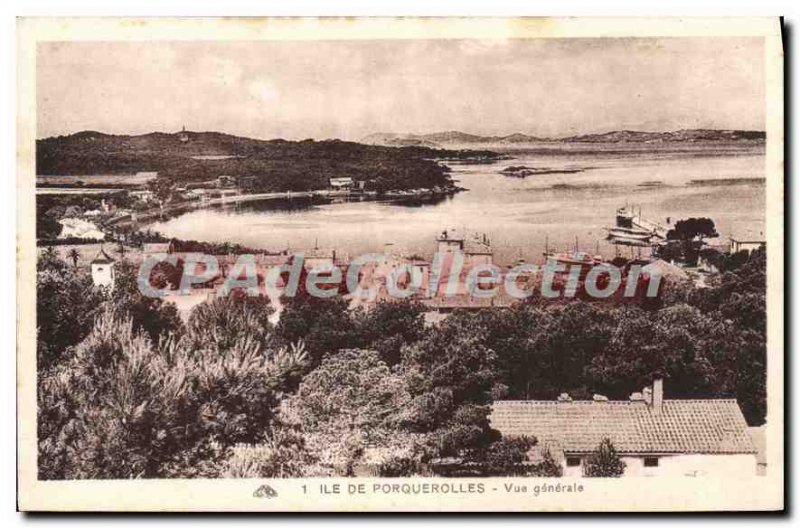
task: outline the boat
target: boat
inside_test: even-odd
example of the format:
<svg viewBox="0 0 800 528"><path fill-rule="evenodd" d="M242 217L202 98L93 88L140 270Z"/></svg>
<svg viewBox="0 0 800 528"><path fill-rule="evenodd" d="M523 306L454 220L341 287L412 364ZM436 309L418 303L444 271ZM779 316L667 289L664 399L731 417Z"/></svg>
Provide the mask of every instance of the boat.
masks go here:
<svg viewBox="0 0 800 528"><path fill-rule="evenodd" d="M565 252L552 252L548 250L548 243L547 238L545 244L545 250L543 254L548 262L554 261L559 264L563 264L569 266L574 266L574 265L591 267L596 265L603 264L605 261L603 257L597 254L593 255L587 252L578 250L578 242L576 237L575 247L574 250Z"/></svg>
<svg viewBox="0 0 800 528"><path fill-rule="evenodd" d="M600 255L592 255L586 252L580 251L573 251L569 252L562 252L558 253L554 252L544 252L543 254L546 258L549 261L553 260L558 263L568 265L595 266L593 265L603 264L604 260Z"/></svg>
<svg viewBox="0 0 800 528"><path fill-rule="evenodd" d="M627 206L617 209L614 227L606 228L608 232L607 240L619 245L624 245L645 246L658 244L666 240L667 236L668 228L660 224L644 219L641 215L641 208L638 215L634 209Z"/></svg>
<svg viewBox="0 0 800 528"><path fill-rule="evenodd" d="M608 232L607 240L613 241L619 239L623 239L644 241L648 241L656 236L653 233L641 230L621 228L606 228Z"/></svg>
<svg viewBox="0 0 800 528"><path fill-rule="evenodd" d="M658 242L655 242L649 237L645 239L628 236L615 236L609 235L607 238L612 244L620 246L651 247L658 245Z"/></svg>

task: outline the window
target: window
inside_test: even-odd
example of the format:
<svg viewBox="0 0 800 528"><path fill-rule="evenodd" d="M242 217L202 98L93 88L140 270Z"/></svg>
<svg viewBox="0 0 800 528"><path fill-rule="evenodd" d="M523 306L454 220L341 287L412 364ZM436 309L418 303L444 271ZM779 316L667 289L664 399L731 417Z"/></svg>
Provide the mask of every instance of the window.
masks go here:
<svg viewBox="0 0 800 528"><path fill-rule="evenodd" d="M659 459L656 457L645 457L644 460L644 467L658 467L659 465Z"/></svg>
<svg viewBox="0 0 800 528"><path fill-rule="evenodd" d="M97 270L99 272L101 272L105 269L102 267L98 267Z"/></svg>
<svg viewBox="0 0 800 528"><path fill-rule="evenodd" d="M577 457L567 457L566 459L566 463L568 467L577 467L581 465L581 458Z"/></svg>

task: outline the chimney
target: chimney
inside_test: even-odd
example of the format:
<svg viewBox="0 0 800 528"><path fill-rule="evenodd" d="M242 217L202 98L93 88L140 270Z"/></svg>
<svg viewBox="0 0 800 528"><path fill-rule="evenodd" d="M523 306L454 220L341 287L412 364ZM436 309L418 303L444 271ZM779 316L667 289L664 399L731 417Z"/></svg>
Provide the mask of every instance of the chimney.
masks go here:
<svg viewBox="0 0 800 528"><path fill-rule="evenodd" d="M655 414L660 414L662 409L663 403L663 379L658 378L653 381L652 404L652 409Z"/></svg>
<svg viewBox="0 0 800 528"><path fill-rule="evenodd" d="M648 386L643 388L642 393L642 397L645 402L648 406L652 406L653 400L653 391L651 387Z"/></svg>

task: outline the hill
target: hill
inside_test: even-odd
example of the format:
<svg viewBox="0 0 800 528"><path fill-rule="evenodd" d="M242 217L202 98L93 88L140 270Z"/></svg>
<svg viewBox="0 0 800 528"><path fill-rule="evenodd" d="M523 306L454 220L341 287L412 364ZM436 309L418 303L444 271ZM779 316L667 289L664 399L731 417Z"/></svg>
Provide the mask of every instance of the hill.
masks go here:
<svg viewBox="0 0 800 528"><path fill-rule="evenodd" d="M302 191L327 188L329 178L347 176L367 182L367 188L378 190L425 188L452 185L446 169L437 159L469 159L475 155L483 159L497 155L489 152L447 151L417 146L406 148L394 148L334 140L322 141L259 140L216 132L151 133L140 135L111 135L93 131L83 131L75 134L37 140L37 175L131 175L144 171L156 171L160 177L183 183L211 180L223 175L254 178L253 191Z"/></svg>
<svg viewBox="0 0 800 528"><path fill-rule="evenodd" d="M647 132L623 130L610 132L602 134L594 134L574 136L562 139L563 142L594 143L656 143L689 142L734 141L763 141L767 135L763 132L759 131L727 130L697 129L688 129L669 132Z"/></svg>
<svg viewBox="0 0 800 528"><path fill-rule="evenodd" d="M478 145L483 144L488 145L543 142L549 140L517 133L506 136L484 136L469 134L457 131L447 131L420 135L411 134L377 133L368 135L361 139L361 143L374 145L401 146L413 144L430 147L460 145Z"/></svg>
<svg viewBox="0 0 800 528"><path fill-rule="evenodd" d="M451 131L419 135L411 134L380 133L372 134L362 138L361 143L374 145L403 146L415 144L430 147L460 145L511 145L543 143L665 143L731 141L763 141L766 133L759 131L698 129L689 129L669 132L648 132L624 130L598 134L579 135L561 138L544 138L518 133L505 136L481 136L455 131Z"/></svg>

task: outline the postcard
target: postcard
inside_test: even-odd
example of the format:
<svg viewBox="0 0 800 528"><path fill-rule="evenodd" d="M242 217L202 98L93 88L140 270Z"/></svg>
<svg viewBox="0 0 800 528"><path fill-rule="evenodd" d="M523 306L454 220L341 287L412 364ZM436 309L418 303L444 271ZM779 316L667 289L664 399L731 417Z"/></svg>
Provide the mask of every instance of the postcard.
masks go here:
<svg viewBox="0 0 800 528"><path fill-rule="evenodd" d="M784 374L783 51L780 18L261 18L21 18L18 23L18 508L23 511L574 512L776 511L784 508Z"/></svg>

